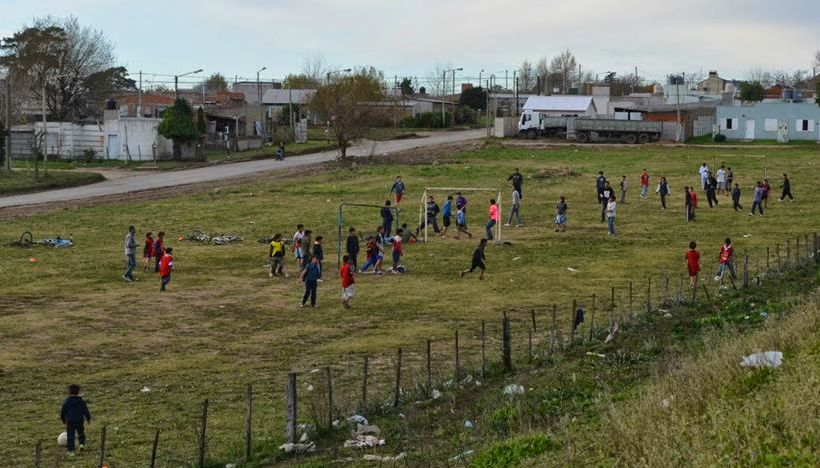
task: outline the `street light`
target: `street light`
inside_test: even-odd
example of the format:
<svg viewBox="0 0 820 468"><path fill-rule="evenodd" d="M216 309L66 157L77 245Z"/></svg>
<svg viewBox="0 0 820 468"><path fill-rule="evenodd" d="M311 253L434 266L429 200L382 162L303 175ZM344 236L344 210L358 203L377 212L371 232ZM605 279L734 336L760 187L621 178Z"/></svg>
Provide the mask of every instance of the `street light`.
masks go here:
<svg viewBox="0 0 820 468"><path fill-rule="evenodd" d="M490 121L491 110L490 99L490 93L493 88L495 80L495 74L492 74L487 81L487 112L486 117L487 121L486 125L487 131L487 138L491 138Z"/></svg>
<svg viewBox="0 0 820 468"><path fill-rule="evenodd" d="M455 94L455 72L464 70L462 68L457 68L444 71L443 76L442 97L446 94L446 86L447 82L446 77L447 73L453 72L453 94ZM444 100L442 99L442 128L445 124L445 109Z"/></svg>
<svg viewBox="0 0 820 468"><path fill-rule="evenodd" d="M481 69L479 73L479 80L478 78L479 83L479 87L481 87L482 79L482 73L486 70L482 69Z"/></svg>
<svg viewBox="0 0 820 468"><path fill-rule="evenodd" d="M266 70L266 66L260 69L256 72L257 78L257 100L260 110L260 124L263 128L267 126L262 124L264 120L262 97L260 79L260 73ZM260 132L260 134L265 132ZM264 135L259 135L262 136Z"/></svg>
<svg viewBox="0 0 820 468"><path fill-rule="evenodd" d="M328 83L330 82L330 78L332 74L343 73L348 73L352 71L352 69L351 68L347 68L345 69L340 69L336 70L328 71L326 75L326 79Z"/></svg>
<svg viewBox="0 0 820 468"><path fill-rule="evenodd" d="M178 78L190 75L199 73L203 71L202 69L197 69L197 70L190 72L174 76L175 84L175 101L178 97Z"/></svg>

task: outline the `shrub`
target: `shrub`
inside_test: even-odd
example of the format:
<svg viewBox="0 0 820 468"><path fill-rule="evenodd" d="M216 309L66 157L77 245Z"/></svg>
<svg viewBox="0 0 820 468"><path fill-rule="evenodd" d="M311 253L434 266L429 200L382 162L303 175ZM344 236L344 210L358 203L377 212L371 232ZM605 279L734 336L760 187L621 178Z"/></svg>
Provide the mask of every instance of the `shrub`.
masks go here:
<svg viewBox="0 0 820 468"><path fill-rule="evenodd" d="M720 134L720 133L714 136L714 141L717 142L724 142L726 141L726 137L724 134Z"/></svg>
<svg viewBox="0 0 820 468"><path fill-rule="evenodd" d="M537 456L547 451L559 448L557 444L548 437L543 435L536 434L517 438L493 444L487 449L478 454L471 465L472 468L506 468L516 466L523 460Z"/></svg>

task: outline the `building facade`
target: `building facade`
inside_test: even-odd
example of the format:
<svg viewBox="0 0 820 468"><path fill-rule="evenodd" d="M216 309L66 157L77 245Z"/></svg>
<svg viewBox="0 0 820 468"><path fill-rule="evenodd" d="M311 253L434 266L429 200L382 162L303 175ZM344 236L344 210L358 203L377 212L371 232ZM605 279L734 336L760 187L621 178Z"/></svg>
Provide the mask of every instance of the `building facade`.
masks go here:
<svg viewBox="0 0 820 468"><path fill-rule="evenodd" d="M814 103L802 102L762 102L749 106L717 106L717 120L720 126L720 132L731 140L799 140L820 141L820 106Z"/></svg>

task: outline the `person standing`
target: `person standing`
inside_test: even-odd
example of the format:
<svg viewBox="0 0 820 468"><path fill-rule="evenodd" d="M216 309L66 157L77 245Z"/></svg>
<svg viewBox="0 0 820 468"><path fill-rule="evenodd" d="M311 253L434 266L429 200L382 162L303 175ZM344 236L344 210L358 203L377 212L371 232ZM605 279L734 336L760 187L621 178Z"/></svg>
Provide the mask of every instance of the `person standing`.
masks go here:
<svg viewBox="0 0 820 468"><path fill-rule="evenodd" d="M603 195L601 194L603 193L606 181L603 171L599 171L598 175L595 182L596 186L596 190L598 203L604 202L602 199Z"/></svg>
<svg viewBox="0 0 820 468"><path fill-rule="evenodd" d="M160 291L166 291L167 286L171 279L171 274L173 270L173 261L174 259L172 254L173 248L169 247L163 251L164 253L161 259L160 264L159 274L161 278L161 282Z"/></svg>
<svg viewBox="0 0 820 468"><path fill-rule="evenodd" d="M349 232L348 236L346 240L346 252L349 259L349 262L353 269L355 269L358 267L357 262L357 256L359 252L360 248L359 242L359 238L354 227L349 228Z"/></svg>
<svg viewBox="0 0 820 468"><path fill-rule="evenodd" d="M441 239L446 238L446 236L448 229L451 224L452 209L453 201L453 195L448 195L442 209L443 221L443 228L441 234ZM402 227L404 228L404 224Z"/></svg>
<svg viewBox="0 0 820 468"><path fill-rule="evenodd" d="M392 274L399 274L398 268L400 260L403 255L403 248L402 248L404 229L399 228L396 233L392 240Z"/></svg>
<svg viewBox="0 0 820 468"><path fill-rule="evenodd" d="M273 277L277 275L288 277L284 264L284 256L285 244L280 233L275 233L270 243L269 255L270 263L270 268L269 277Z"/></svg>
<svg viewBox="0 0 820 468"><path fill-rule="evenodd" d="M761 216L763 216L763 208L762 204L763 196L763 190L762 185L760 181L758 181L755 186L753 202L750 215L754 217L756 208L759 210Z"/></svg>
<svg viewBox="0 0 820 468"><path fill-rule="evenodd" d="M559 201L556 206L555 227L555 232L564 231L566 230L567 216L566 214L568 209L565 196L561 196Z"/></svg>
<svg viewBox="0 0 820 468"><path fill-rule="evenodd" d="M696 218L696 214L698 207L698 199L697 194L694 187L690 187L691 203L691 221L695 222Z"/></svg>
<svg viewBox="0 0 820 468"><path fill-rule="evenodd" d="M522 227L523 225L521 220L520 211L520 202L521 198L518 190L514 188L511 196L512 200L510 213L508 218L508 222L504 226L510 227L514 215L518 221L516 227Z"/></svg>
<svg viewBox="0 0 820 468"><path fill-rule="evenodd" d="M314 242L312 252L312 256L317 260L320 267L322 267L323 257L323 236L320 235L316 237Z"/></svg>
<svg viewBox="0 0 820 468"><path fill-rule="evenodd" d="M508 177L507 181L512 181L512 183L514 190L518 191L520 198L523 198L522 191L523 175L520 173L518 168L515 168L513 173Z"/></svg>
<svg viewBox="0 0 820 468"><path fill-rule="evenodd" d="M468 269L460 271L459 277L463 278L466 273L471 273L477 268L481 269L479 279L483 281L486 268L485 264L486 260L484 251L488 241L487 239L481 239L479 244L472 256L471 267Z"/></svg>
<svg viewBox="0 0 820 468"><path fill-rule="evenodd" d="M780 187L782 190L782 194L778 201L783 201L787 196L791 202L795 200L791 192L791 185L788 176L784 172L783 177L784 179L782 184Z"/></svg>
<svg viewBox="0 0 820 468"><path fill-rule="evenodd" d="M684 187L685 197L685 214L687 222L693 221L693 210L694 212L691 190L690 192L690 187L686 186Z"/></svg>
<svg viewBox="0 0 820 468"><path fill-rule="evenodd" d="M726 178L726 190L727 190L726 194L729 195L732 189L734 180L734 175L733 171L731 167L727 167Z"/></svg>
<svg viewBox="0 0 820 468"><path fill-rule="evenodd" d="M607 206L609 202L609 198L614 195L614 190L611 186L609 181L605 181L603 191L602 189L600 202L601 204L601 222L605 222L605 214Z"/></svg>
<svg viewBox="0 0 820 468"><path fill-rule="evenodd" d="M402 198L405 191L405 184L401 176L397 176L393 184L389 193L395 193L395 199L397 207L399 206Z"/></svg>
<svg viewBox="0 0 820 468"><path fill-rule="evenodd" d="M392 223L394 218L392 213L391 204L390 200L386 200L385 205L381 208L380 212L385 233L389 238L392 227Z"/></svg>
<svg viewBox="0 0 820 468"><path fill-rule="evenodd" d="M127 268L122 277L126 282L131 282L135 281L133 274L133 272L136 267L136 255L137 243L135 234L136 232L134 225L128 227L128 232L125 238L124 247L125 255L127 259Z"/></svg>
<svg viewBox="0 0 820 468"><path fill-rule="evenodd" d="M301 272L304 267L304 256L306 249L303 242L305 233L304 226L303 224L297 224L297 229L293 236L292 241L292 249L296 263L298 272Z"/></svg>
<svg viewBox="0 0 820 468"><path fill-rule="evenodd" d="M608 226L608 231L609 236L615 236L615 230L616 204L616 198L614 194L609 197L606 207L606 214Z"/></svg>
<svg viewBox="0 0 820 468"><path fill-rule="evenodd" d="M73 384L68 386L68 397L63 401L60 412L61 421L66 425L67 441L67 455L71 457L75 456L75 432L78 437L78 448L81 450L85 448L85 442L84 421L90 424L91 420L90 412L84 399L79 395L80 391L79 385Z"/></svg>
<svg viewBox="0 0 820 468"><path fill-rule="evenodd" d="M764 178L761 187L763 191L762 194L762 198L763 206L764 208L768 208L767 203L769 191L770 191L771 187L768 181L768 179Z"/></svg>
<svg viewBox="0 0 820 468"><path fill-rule="evenodd" d="M164 247L164 238L165 234L164 231L159 231L154 245L155 267L155 272L159 273L161 260L165 252Z"/></svg>
<svg viewBox="0 0 820 468"><path fill-rule="evenodd" d="M466 205L468 204L468 200L463 196L461 192L456 192L456 207L458 211L462 211L464 216L464 220L463 227L466 231L467 228L466 213Z"/></svg>
<svg viewBox="0 0 820 468"><path fill-rule="evenodd" d="M696 282L700 269L700 253L696 249L697 245L695 241L691 241L689 245L689 249L686 254L687 268L690 281L688 286L692 288L696 287Z"/></svg>
<svg viewBox="0 0 820 468"><path fill-rule="evenodd" d="M499 213L497 204L495 199L491 199L490 204L488 210L488 220L485 226L486 234L488 240L492 240L494 237L493 232L493 228L499 221Z"/></svg>
<svg viewBox="0 0 820 468"><path fill-rule="evenodd" d="M741 195L741 190L738 184L734 184L734 187L732 191L732 197L734 210L737 211L742 210L743 208L740 203Z"/></svg>
<svg viewBox="0 0 820 468"><path fill-rule="evenodd" d="M428 196L426 207L426 216L424 222L423 220L416 232L420 234L422 230L428 225L432 224L435 234L440 234L440 230L436 219L440 209L438 205L435 201L433 196Z"/></svg>
<svg viewBox="0 0 820 468"><path fill-rule="evenodd" d="M145 237L143 251L144 271L148 271L151 259L154 255L154 241L152 233L148 232Z"/></svg>
<svg viewBox="0 0 820 468"><path fill-rule="evenodd" d="M355 295L355 285L354 272L355 266L350 263L351 258L348 254L343 257L343 264L340 269L340 273L342 292L342 303L345 308L351 308L350 301Z"/></svg>
<svg viewBox="0 0 820 468"><path fill-rule="evenodd" d="M709 172L709 168L705 162L704 161L702 165L698 170L700 177L702 188L705 189L706 187L706 181L708 177Z"/></svg>
<svg viewBox="0 0 820 468"><path fill-rule="evenodd" d="M318 259L315 257L311 256L309 262L301 274L300 279L305 285L305 292L302 299L300 307L304 307L306 304L309 297L311 306L315 308L317 307L317 296L318 282L321 278L321 268Z"/></svg>
<svg viewBox="0 0 820 468"><path fill-rule="evenodd" d="M374 268L372 274L377 275L383 275L382 266L384 255L384 248L386 244L386 239L384 233L383 227L377 227L377 234L375 237L376 254L376 258Z"/></svg>
<svg viewBox="0 0 820 468"><path fill-rule="evenodd" d="M646 200L648 191L649 183L649 175L646 169L644 168L640 176L641 194L641 198Z"/></svg>
<svg viewBox="0 0 820 468"><path fill-rule="evenodd" d="M666 208L666 197L670 194L670 190L667 181L666 177L661 177L656 192L660 196L662 208L665 210Z"/></svg>
<svg viewBox="0 0 820 468"><path fill-rule="evenodd" d="M627 183L627 179L625 175L623 175L620 184L621 200L620 198L621 203L626 203Z"/></svg>
<svg viewBox="0 0 820 468"><path fill-rule="evenodd" d="M719 255L719 265L717 273L715 277L715 281L720 281L723 276L725 268L728 268L732 280L737 279L733 265L734 261L734 250L731 243L731 239L727 237L724 243L721 247Z"/></svg>
<svg viewBox="0 0 820 468"><path fill-rule="evenodd" d="M717 186L717 193L718 195L731 190L731 186L726 186L726 172L725 165L721 165L716 174Z"/></svg>
<svg viewBox="0 0 820 468"><path fill-rule="evenodd" d="M708 203L710 208L713 207L713 202L716 208L718 204L718 200L716 196L716 193L718 185L716 178L709 171L706 184L706 194Z"/></svg>

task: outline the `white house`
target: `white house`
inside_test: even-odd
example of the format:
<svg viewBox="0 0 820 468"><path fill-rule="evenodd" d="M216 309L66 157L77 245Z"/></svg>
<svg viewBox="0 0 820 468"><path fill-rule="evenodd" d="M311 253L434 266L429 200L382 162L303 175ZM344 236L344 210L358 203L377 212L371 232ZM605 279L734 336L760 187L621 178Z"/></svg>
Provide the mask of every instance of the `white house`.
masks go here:
<svg viewBox="0 0 820 468"><path fill-rule="evenodd" d="M556 95L551 96L530 96L524 104L523 110L537 112L551 116L590 117L596 117L598 114L598 110L592 96Z"/></svg>

